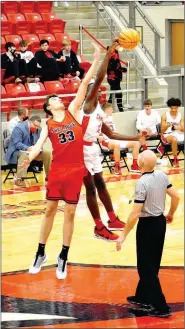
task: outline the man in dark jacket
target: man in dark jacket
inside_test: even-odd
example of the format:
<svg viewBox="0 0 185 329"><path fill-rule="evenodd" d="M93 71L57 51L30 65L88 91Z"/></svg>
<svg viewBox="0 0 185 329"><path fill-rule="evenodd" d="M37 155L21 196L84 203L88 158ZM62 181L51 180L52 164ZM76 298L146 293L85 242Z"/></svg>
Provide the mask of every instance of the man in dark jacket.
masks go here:
<svg viewBox="0 0 185 329"><path fill-rule="evenodd" d="M63 43L63 47L62 50L57 54L60 56L62 56L63 62L60 62L60 67L62 67L62 72L63 70L64 74L71 74L69 75L80 77L78 78L82 79L85 71L82 67L81 69L77 56L73 50L71 50L71 43L70 41L66 41Z"/></svg>
<svg viewBox="0 0 185 329"><path fill-rule="evenodd" d="M111 58L110 58L107 70L107 80L110 86L110 89L111 91L116 90L121 90L121 84L120 86L122 79L122 74L123 72L127 72L127 69L122 67L121 64L118 51L116 49L113 54L112 52ZM120 112L122 112L124 111L122 105L122 93L116 93L115 96L117 100L117 105ZM108 102L112 104L112 95L111 93Z"/></svg>

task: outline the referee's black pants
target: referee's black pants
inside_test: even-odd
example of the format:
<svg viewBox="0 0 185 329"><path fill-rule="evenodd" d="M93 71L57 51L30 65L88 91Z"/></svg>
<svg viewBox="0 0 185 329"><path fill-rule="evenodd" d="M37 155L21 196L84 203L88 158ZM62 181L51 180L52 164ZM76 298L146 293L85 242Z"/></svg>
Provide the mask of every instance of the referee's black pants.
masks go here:
<svg viewBox="0 0 185 329"><path fill-rule="evenodd" d="M158 310L161 310L167 307L165 297L163 294L158 276L160 265L163 249L164 242L166 229L166 219L163 213L161 216L155 217L140 218L137 227L136 235L137 249L137 266L138 272L140 279L136 291L136 298L141 301L151 304Z"/></svg>

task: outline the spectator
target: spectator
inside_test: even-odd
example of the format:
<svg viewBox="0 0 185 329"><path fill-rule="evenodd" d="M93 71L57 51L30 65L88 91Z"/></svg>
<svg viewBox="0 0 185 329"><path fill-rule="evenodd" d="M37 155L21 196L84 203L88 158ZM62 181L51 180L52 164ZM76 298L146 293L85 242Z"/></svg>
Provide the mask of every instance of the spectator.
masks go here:
<svg viewBox="0 0 185 329"><path fill-rule="evenodd" d="M71 42L69 41L64 41L62 50L57 54L60 56L65 57L65 69L63 64L64 63L60 64L62 63L58 64L61 66L63 65L63 67L61 73L68 74L79 77L81 79L82 79L85 71L82 67L81 69L77 56L73 50L71 50ZM65 70L65 73L64 71Z"/></svg>
<svg viewBox="0 0 185 329"><path fill-rule="evenodd" d="M178 111L180 106L181 106L181 99L172 98L167 101L167 104L170 109L170 111L162 115L161 128L162 138L164 142L171 144L172 148L172 152L174 157L173 166L175 167L179 167L179 163L177 155L178 149L178 142L183 142L184 140L184 116Z"/></svg>
<svg viewBox="0 0 185 329"><path fill-rule="evenodd" d="M1 68L6 70L5 73L4 79L5 77L5 79L11 76L15 76L15 82L18 83L22 82L20 76L24 76L27 78L27 82L32 82L32 80L33 79L29 78L29 74L26 66L26 62L22 59L21 58L20 54L16 49L15 45L11 42L7 42L5 45L6 53L3 53L1 56Z"/></svg>
<svg viewBox="0 0 185 329"><path fill-rule="evenodd" d="M144 110L140 111L137 117L136 127L139 132L147 132L147 137L157 136L157 132L156 125L160 123L162 121L158 112L154 110L152 110L152 101L149 99L148 99L144 101ZM147 149L146 140L144 136L143 138L142 146L143 150L146 150ZM160 148L158 148L158 149L160 153L162 152Z"/></svg>
<svg viewBox="0 0 185 329"><path fill-rule="evenodd" d="M44 81L51 81L58 80L60 74L60 70L58 64L58 63L63 59L59 58L58 54L51 50L49 50L49 41L47 40L41 40L40 42L41 50L40 50L35 53L35 57L39 65L38 72L40 76L41 74L43 82Z"/></svg>
<svg viewBox="0 0 185 329"><path fill-rule="evenodd" d="M111 140L105 135L103 135L104 138L102 144L103 148L107 148L111 150L114 150L114 154L116 155L115 162L115 167L114 174L119 175L121 175L120 162L120 149L126 149L124 148L132 149L133 157L133 163L131 166L131 171L134 172L140 172L140 169L137 163L138 156L140 147L140 143L137 141L125 141ZM113 111L113 109L112 104L108 103L104 103L102 107L104 112L105 112L107 118L104 121L105 124L114 131L116 131L115 126L112 115Z"/></svg>
<svg viewBox="0 0 185 329"><path fill-rule="evenodd" d="M39 82L40 80L37 76L37 63L36 58L35 58L33 53L32 52L28 50L28 45L26 41L22 40L19 44L20 46L20 55L21 59L25 60L29 76L33 76L35 78L35 82Z"/></svg>
<svg viewBox="0 0 185 329"><path fill-rule="evenodd" d="M120 86L122 79L122 74L123 72L127 72L127 69L122 67L121 64L119 54L117 50L115 50L112 54L110 58L107 70L107 80L110 86L110 89L111 91L116 90L121 90L121 84ZM117 100L117 105L120 112L123 112L122 99L122 93L116 93L115 96ZM112 95L111 93L108 102L111 103L112 103Z"/></svg>
<svg viewBox="0 0 185 329"><path fill-rule="evenodd" d="M19 108L18 111L18 115L12 118L8 123L8 129L10 133L11 136L13 130L18 123L25 121L29 118L28 113L28 109L24 108Z"/></svg>
<svg viewBox="0 0 185 329"><path fill-rule="evenodd" d="M21 187L26 187L24 179L27 174L27 170L21 166L26 156L26 152L31 151L33 145L35 145L40 135L41 129L40 124L41 126L41 118L38 116L33 116L28 120L17 124L17 125L13 130L8 147L7 151L5 154L5 162L9 164L17 164L17 176L15 180L15 185ZM40 155L35 159L38 161L43 160L46 176L49 170L51 159L51 153L47 151L42 151L41 149Z"/></svg>

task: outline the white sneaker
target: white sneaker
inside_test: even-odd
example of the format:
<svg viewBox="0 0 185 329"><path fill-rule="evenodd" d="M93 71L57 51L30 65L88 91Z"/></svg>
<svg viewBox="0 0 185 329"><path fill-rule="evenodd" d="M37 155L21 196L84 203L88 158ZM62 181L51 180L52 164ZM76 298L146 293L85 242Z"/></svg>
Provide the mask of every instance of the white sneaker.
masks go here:
<svg viewBox="0 0 185 329"><path fill-rule="evenodd" d="M54 7L58 7L58 1L54 1L53 4Z"/></svg>
<svg viewBox="0 0 185 329"><path fill-rule="evenodd" d="M57 260L57 264L56 275L59 280L62 280L66 278L67 276L67 261L65 261L61 259L60 258L58 254Z"/></svg>
<svg viewBox="0 0 185 329"><path fill-rule="evenodd" d="M32 274L36 274L40 272L42 266L47 260L47 256L46 254L43 256L37 256L37 254L32 265L29 270L29 273Z"/></svg>
<svg viewBox="0 0 185 329"><path fill-rule="evenodd" d="M61 5L65 8L68 8L69 6L68 2L66 1L61 1Z"/></svg>

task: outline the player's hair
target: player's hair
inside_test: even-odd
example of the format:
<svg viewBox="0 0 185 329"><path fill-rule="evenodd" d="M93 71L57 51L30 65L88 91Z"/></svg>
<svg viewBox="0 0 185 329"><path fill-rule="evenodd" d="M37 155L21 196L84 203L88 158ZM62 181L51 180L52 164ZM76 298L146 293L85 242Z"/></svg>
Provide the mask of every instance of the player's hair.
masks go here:
<svg viewBox="0 0 185 329"><path fill-rule="evenodd" d="M25 115L27 111L27 109L22 107L21 107L19 108L18 109L18 115L20 115L24 114Z"/></svg>
<svg viewBox="0 0 185 329"><path fill-rule="evenodd" d="M7 50L8 52L8 48L15 47L15 44L11 42L7 42L5 45L6 52Z"/></svg>
<svg viewBox="0 0 185 329"><path fill-rule="evenodd" d="M20 40L19 46L22 47L27 47L28 45L27 41L23 40L21 42Z"/></svg>
<svg viewBox="0 0 185 329"><path fill-rule="evenodd" d="M58 95L54 94L52 94L48 96L47 95L46 100L43 106L45 113L51 116L53 116L53 115L50 110L47 109L47 108L49 105L49 99L53 97L58 97Z"/></svg>
<svg viewBox="0 0 185 329"><path fill-rule="evenodd" d="M42 39L40 42L40 46L46 43L49 45L49 41L45 39Z"/></svg>
<svg viewBox="0 0 185 329"><path fill-rule="evenodd" d="M171 98L166 102L168 103L166 103L168 107L176 106L179 107L181 106L181 100L177 98Z"/></svg>
<svg viewBox="0 0 185 329"><path fill-rule="evenodd" d="M36 121L41 122L41 117L37 115L35 115L31 117L30 118L29 120L33 122Z"/></svg>
<svg viewBox="0 0 185 329"><path fill-rule="evenodd" d="M105 111L107 108L112 107L113 107L111 103L105 102L102 106L103 111Z"/></svg>
<svg viewBox="0 0 185 329"><path fill-rule="evenodd" d="M146 99L146 101L145 99L143 105L151 105L152 107L152 101L150 99Z"/></svg>

